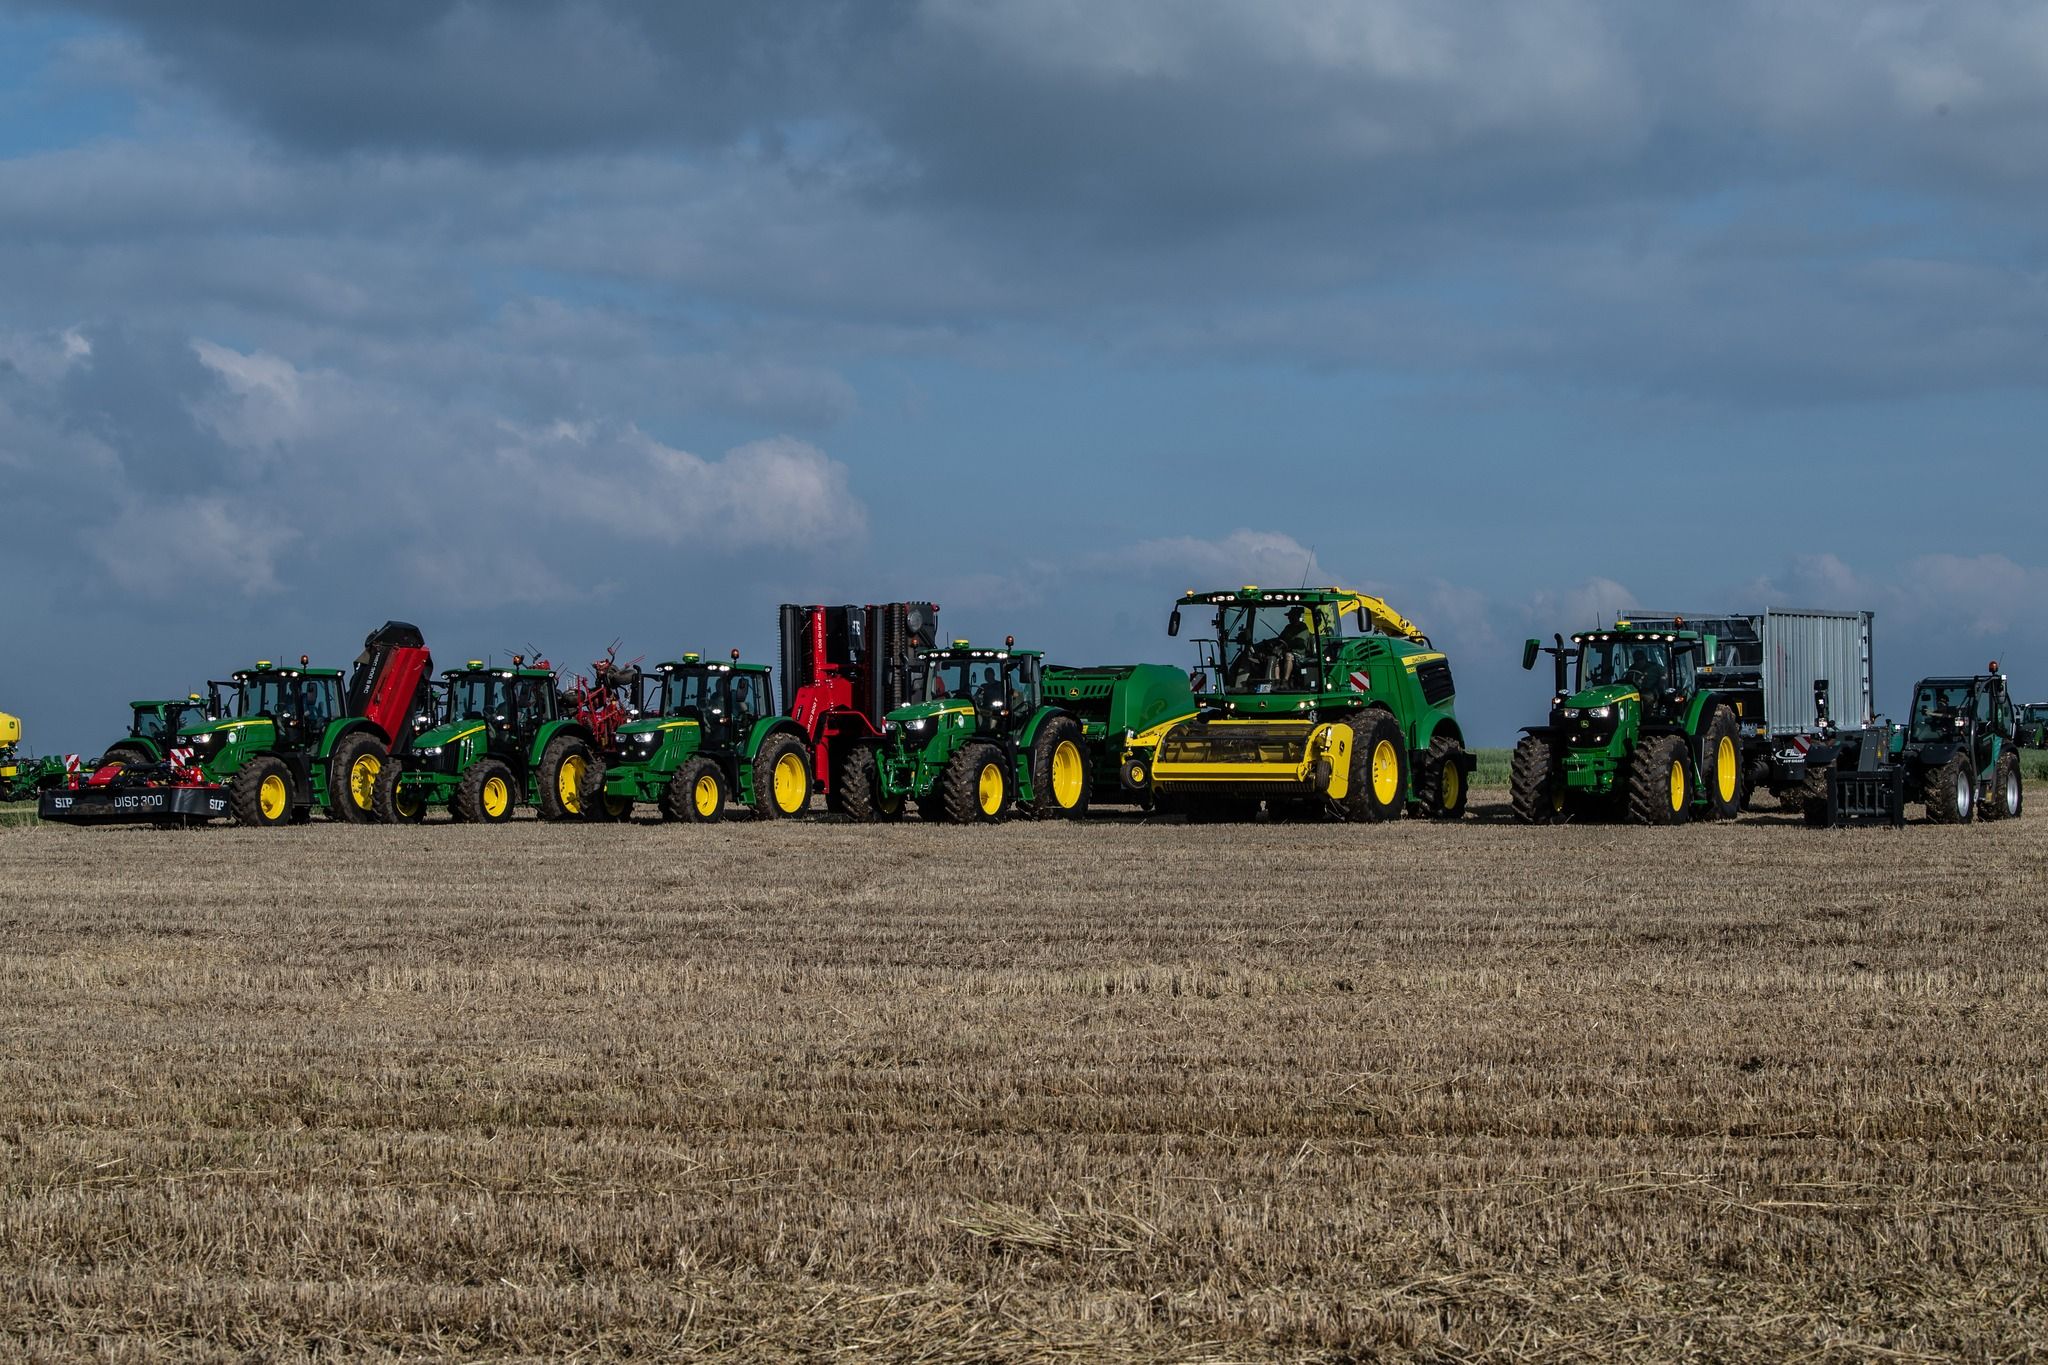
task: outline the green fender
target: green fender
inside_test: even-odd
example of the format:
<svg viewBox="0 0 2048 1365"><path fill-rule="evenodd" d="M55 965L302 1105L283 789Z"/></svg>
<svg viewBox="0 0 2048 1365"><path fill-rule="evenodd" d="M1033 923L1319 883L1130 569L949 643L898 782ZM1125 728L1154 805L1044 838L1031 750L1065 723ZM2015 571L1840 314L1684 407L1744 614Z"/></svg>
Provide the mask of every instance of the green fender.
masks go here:
<svg viewBox="0 0 2048 1365"><path fill-rule="evenodd" d="M791 718L784 716L767 716L756 721L749 732L738 758L735 788L739 799L751 809L756 803L753 779L753 765L763 746L770 738L778 734L787 734L808 746L807 735Z"/></svg>
<svg viewBox="0 0 2048 1365"><path fill-rule="evenodd" d="M541 760L547 748L556 738L565 734L578 738L595 748L591 734L587 728L579 722L571 719L559 719L543 724L536 733L527 756L528 774L537 774Z"/></svg>
<svg viewBox="0 0 2048 1365"><path fill-rule="evenodd" d="M324 761L330 757L335 746L346 736L360 731L369 733L381 743L389 742L376 725L362 717L344 717L333 721L327 726L315 751L315 758Z"/></svg>
<svg viewBox="0 0 2048 1365"><path fill-rule="evenodd" d="M235 721L204 728L220 737L202 763L202 772L211 781L226 782L254 758L272 752L275 747L275 724L266 720L252 719L245 721Z"/></svg>
<svg viewBox="0 0 2048 1365"><path fill-rule="evenodd" d="M1021 804L1035 801L1036 795L1032 779L1031 755L1040 731L1052 718L1063 716L1073 718L1066 709L1050 706L1041 706L1032 716L1018 737L1015 763L1018 799Z"/></svg>

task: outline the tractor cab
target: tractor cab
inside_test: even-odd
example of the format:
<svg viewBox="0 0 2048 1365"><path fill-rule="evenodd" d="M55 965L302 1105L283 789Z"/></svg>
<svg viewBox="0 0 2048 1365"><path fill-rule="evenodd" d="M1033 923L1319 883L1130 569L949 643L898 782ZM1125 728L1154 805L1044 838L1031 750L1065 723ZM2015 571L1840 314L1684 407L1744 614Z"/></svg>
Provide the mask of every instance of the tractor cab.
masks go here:
<svg viewBox="0 0 2048 1365"><path fill-rule="evenodd" d="M1923 679L1916 687L1902 745L1926 746L1952 744L1970 749L1979 766L1988 765L1995 756L1994 749L2001 738L2010 743L2017 734L2018 721L2002 673L1964 677Z"/></svg>
<svg viewBox="0 0 2048 1365"><path fill-rule="evenodd" d="M922 652L912 666L909 687L910 703L891 715L906 722L960 709L963 702L972 706L976 733L1003 736L1025 725L1039 708L1042 700L1042 652L1016 650L1008 645L1001 649L976 649L957 639L949 649Z"/></svg>
<svg viewBox="0 0 2048 1365"><path fill-rule="evenodd" d="M217 738L221 733L265 721L273 727L276 748L291 750L306 749L318 743L330 723L344 714L341 672L332 669L278 668L268 661L259 661L252 669L236 671L228 680L210 682L206 714L214 718L212 724L195 727L195 734Z"/></svg>
<svg viewBox="0 0 2048 1365"><path fill-rule="evenodd" d="M491 738L491 748L524 748L543 726L560 717L560 705L555 675L551 669L526 667L490 668L471 660L468 667L443 673L447 695L445 728L459 729L483 723ZM432 731L419 739L429 746L437 741Z"/></svg>
<svg viewBox="0 0 2048 1365"><path fill-rule="evenodd" d="M691 653L680 661L662 664L657 671L659 691L652 696L651 712L663 720L694 720L701 730L703 747L725 749L742 746L762 718L776 714L769 686L769 671L766 666L738 662L707 662ZM652 725L643 731L651 734L661 727Z"/></svg>
<svg viewBox="0 0 2048 1365"><path fill-rule="evenodd" d="M1572 649L1548 651L1558 655L1558 676L1553 722L1575 731L1613 730L1623 708L1633 702L1640 707L1643 719L1652 724L1673 723L1686 712L1700 686L1702 668L1716 656L1717 637L1684 630L1636 630L1625 621L1608 630L1574 634ZM1525 666L1533 665L1534 650L1528 650ZM1572 664L1575 672L1568 678L1566 664Z"/></svg>
<svg viewBox="0 0 2048 1365"><path fill-rule="evenodd" d="M130 703L133 714L128 736L134 739L146 740L158 746L167 746L189 727L205 724L208 719L207 709L200 696L195 693L182 700L140 700Z"/></svg>

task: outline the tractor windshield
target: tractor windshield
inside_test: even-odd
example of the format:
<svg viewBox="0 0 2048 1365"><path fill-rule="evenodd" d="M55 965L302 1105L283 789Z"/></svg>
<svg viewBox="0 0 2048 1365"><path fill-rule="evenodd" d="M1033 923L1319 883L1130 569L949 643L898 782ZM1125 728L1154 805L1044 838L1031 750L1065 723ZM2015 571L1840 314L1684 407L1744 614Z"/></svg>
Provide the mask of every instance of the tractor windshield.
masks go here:
<svg viewBox="0 0 2048 1365"><path fill-rule="evenodd" d="M1928 743L1951 739L1969 722L1973 707L1973 688L1967 683L1941 684L1921 684L1916 692L1910 725L1911 737L1914 742Z"/></svg>
<svg viewBox="0 0 2048 1365"><path fill-rule="evenodd" d="M1335 605L1232 605L1221 606L1215 619L1218 660L1226 692L1255 692L1315 690L1320 684L1317 646L1319 639L1337 636L1341 629Z"/></svg>
<svg viewBox="0 0 2048 1365"><path fill-rule="evenodd" d="M1659 695L1668 691L1691 692L1696 659L1688 648L1674 651L1668 642L1633 639L1625 636L1585 641L1580 651L1580 689L1614 685L1631 686L1646 694Z"/></svg>
<svg viewBox="0 0 2048 1365"><path fill-rule="evenodd" d="M236 714L238 718L267 717L288 728L318 729L325 726L339 714L339 681L331 677L296 677L273 674L255 674L238 681Z"/></svg>
<svg viewBox="0 0 2048 1365"><path fill-rule="evenodd" d="M163 706L137 707L134 712L134 723L130 733L133 737L156 740L174 737L186 727L203 721L203 710L197 703L181 703Z"/></svg>
<svg viewBox="0 0 2048 1365"><path fill-rule="evenodd" d="M972 701L985 724L993 724L1002 717L1026 717L1039 707L1039 674L1036 658L1012 656L1006 659L940 656L922 659L913 674L912 699L922 701L957 699Z"/></svg>
<svg viewBox="0 0 2048 1365"><path fill-rule="evenodd" d="M670 671L664 675L660 714L670 717L689 717L712 725L729 720L745 727L768 714L766 676L755 672L720 669L688 668Z"/></svg>

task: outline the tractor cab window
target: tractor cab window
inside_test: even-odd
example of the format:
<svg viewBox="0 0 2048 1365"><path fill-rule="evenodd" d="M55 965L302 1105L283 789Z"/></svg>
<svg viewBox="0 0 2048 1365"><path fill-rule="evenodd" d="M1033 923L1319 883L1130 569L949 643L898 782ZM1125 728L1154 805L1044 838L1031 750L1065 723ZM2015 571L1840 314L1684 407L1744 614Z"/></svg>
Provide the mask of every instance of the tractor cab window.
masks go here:
<svg viewBox="0 0 2048 1365"><path fill-rule="evenodd" d="M748 672L735 672L728 675L730 682L731 707L736 723L747 728L770 713L765 675Z"/></svg>
<svg viewBox="0 0 2048 1365"><path fill-rule="evenodd" d="M715 711L723 712L723 701L717 694L714 674L702 669L690 668L670 671L664 675L660 712L665 717L705 720Z"/></svg>
<svg viewBox="0 0 2048 1365"><path fill-rule="evenodd" d="M1927 684L1917 689L1910 725L1911 738L1916 742L1934 742L1953 738L1960 727L1968 721L1972 708L1971 688L1966 684L1955 685Z"/></svg>
<svg viewBox="0 0 2048 1365"><path fill-rule="evenodd" d="M1617 637L1584 642L1580 659L1580 688L1616 685L1632 686L1644 693L1661 694L1673 685L1671 652L1664 642ZM1691 667L1687 664L1687 684L1691 682Z"/></svg>
<svg viewBox="0 0 2048 1365"><path fill-rule="evenodd" d="M502 720L506 713L500 684L503 680L487 674L467 674L453 680L449 695L451 717L467 721L481 721Z"/></svg>
<svg viewBox="0 0 2048 1365"><path fill-rule="evenodd" d="M1239 693L1308 690L1317 687L1317 639L1338 629L1334 606L1282 605L1259 606L1234 604L1221 607L1216 615L1217 657L1226 691Z"/></svg>
<svg viewBox="0 0 2048 1365"><path fill-rule="evenodd" d="M552 680L538 677L516 677L509 682L509 705L514 729L521 734L530 734L553 717L553 709L550 704L553 694Z"/></svg>
<svg viewBox="0 0 2048 1365"><path fill-rule="evenodd" d="M340 714L339 678L320 677L301 679L301 721L309 730L323 729Z"/></svg>
<svg viewBox="0 0 2048 1365"><path fill-rule="evenodd" d="M134 723L130 733L135 737L149 739L159 739L165 737L167 728L163 712L154 707L137 709L134 713Z"/></svg>
<svg viewBox="0 0 2048 1365"><path fill-rule="evenodd" d="M981 725L999 730L1032 713L1038 707L1039 681L1036 659L1014 656L1006 659L957 657L926 659L919 664L913 680L913 699L925 701L962 700L973 702Z"/></svg>
<svg viewBox="0 0 2048 1365"><path fill-rule="evenodd" d="M1668 690L1687 696L1695 690L1698 651L1691 648L1680 648L1674 652L1671 661L1671 670L1667 685Z"/></svg>

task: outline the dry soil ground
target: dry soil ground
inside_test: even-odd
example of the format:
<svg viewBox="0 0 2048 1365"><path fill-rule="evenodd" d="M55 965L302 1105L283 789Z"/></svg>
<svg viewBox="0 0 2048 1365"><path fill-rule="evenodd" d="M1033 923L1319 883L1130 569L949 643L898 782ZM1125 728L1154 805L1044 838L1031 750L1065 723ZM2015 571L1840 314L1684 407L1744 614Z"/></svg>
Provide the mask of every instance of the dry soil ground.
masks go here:
<svg viewBox="0 0 2048 1365"><path fill-rule="evenodd" d="M1817 833L1767 817L1669 831L1514 828L1493 804L1461 827L904 826L544 827L191 832L0 830L0 1355L192 1358L398 1353L1026 1358L1736 1357L2013 1359L2048 1345L2048 815L2001 826Z"/></svg>

